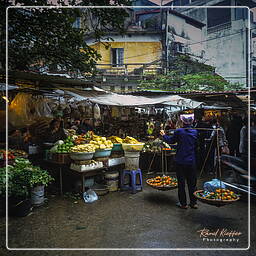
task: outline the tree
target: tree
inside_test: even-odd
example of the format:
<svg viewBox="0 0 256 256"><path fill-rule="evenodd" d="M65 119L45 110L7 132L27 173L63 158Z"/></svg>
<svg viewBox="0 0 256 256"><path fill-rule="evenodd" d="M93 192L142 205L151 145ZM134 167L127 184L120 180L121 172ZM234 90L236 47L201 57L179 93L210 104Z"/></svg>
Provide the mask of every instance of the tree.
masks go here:
<svg viewBox="0 0 256 256"><path fill-rule="evenodd" d="M86 44L85 37L88 33L92 33L98 42L104 36L106 31L112 30L124 33L124 21L127 16L126 10L121 8L115 9L86 9L86 15L90 14L95 20L94 24L85 23L81 29L75 28L73 25L77 17L83 16L84 11L80 9L68 8L64 9L60 8L45 9L41 8L28 8L24 9L18 8L8 8L8 59L9 69L14 70L27 70L36 65L56 68L57 67L62 70L69 71L92 72L96 63L101 57L96 51ZM50 1L42 0L33 1L31 0L19 0L15 1L9 0L1 1L0 8L1 23L0 30L1 41L0 62L2 68L5 68L5 12L6 8L14 3L15 5L34 6L45 6L50 5ZM59 0L57 5L77 5L81 6L120 5L129 5L129 0L83 0L79 1L71 0Z"/></svg>
<svg viewBox="0 0 256 256"><path fill-rule="evenodd" d="M192 60L189 56L183 55L177 56L172 61L172 65L170 65L170 71L165 75L158 75L152 79L146 80L142 80L140 84L140 88L153 89L169 90L178 91L193 91L197 90L206 91L216 91L235 90L242 89L244 85L238 84L232 84L219 75L214 72L214 67Z"/></svg>

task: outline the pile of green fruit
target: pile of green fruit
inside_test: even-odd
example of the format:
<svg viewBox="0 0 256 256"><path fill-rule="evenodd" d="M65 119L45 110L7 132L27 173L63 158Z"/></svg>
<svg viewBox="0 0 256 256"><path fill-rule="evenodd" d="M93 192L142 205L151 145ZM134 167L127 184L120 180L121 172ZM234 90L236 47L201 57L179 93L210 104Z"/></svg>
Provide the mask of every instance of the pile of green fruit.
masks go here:
<svg viewBox="0 0 256 256"><path fill-rule="evenodd" d="M63 144L59 144L57 147L56 153L69 153L71 148L75 145L71 136L69 136L64 142Z"/></svg>

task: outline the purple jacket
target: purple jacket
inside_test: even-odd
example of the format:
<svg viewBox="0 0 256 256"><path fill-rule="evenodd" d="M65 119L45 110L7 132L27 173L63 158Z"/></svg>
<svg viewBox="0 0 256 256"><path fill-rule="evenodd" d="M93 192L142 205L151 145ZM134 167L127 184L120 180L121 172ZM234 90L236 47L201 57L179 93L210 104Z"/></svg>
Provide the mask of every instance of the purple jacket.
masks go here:
<svg viewBox="0 0 256 256"><path fill-rule="evenodd" d="M198 131L190 127L185 127L186 129L182 128L176 129L173 136L164 135L163 138L168 144L172 144L177 143L177 149L176 153L175 160L178 164L191 165L195 165L196 163L196 147L198 135ZM192 129L187 129L190 128Z"/></svg>

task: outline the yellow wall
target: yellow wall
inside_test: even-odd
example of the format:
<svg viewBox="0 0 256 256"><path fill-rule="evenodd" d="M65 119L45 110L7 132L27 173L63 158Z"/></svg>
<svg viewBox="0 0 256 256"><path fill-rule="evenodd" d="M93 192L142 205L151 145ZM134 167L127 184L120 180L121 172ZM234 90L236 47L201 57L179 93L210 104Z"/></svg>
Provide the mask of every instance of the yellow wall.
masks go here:
<svg viewBox="0 0 256 256"><path fill-rule="evenodd" d="M113 42L109 43L110 46L107 50L105 47L102 43L98 43L90 46L95 49L101 54L102 58L98 63L99 64L111 64L111 48L124 48L124 64L135 63L148 63L152 62L161 58L161 51L162 47L160 42ZM110 66L97 66L98 68L105 69L109 69L112 67ZM138 65L135 66L131 65L133 66L128 66L130 71L130 69L132 69L142 67Z"/></svg>

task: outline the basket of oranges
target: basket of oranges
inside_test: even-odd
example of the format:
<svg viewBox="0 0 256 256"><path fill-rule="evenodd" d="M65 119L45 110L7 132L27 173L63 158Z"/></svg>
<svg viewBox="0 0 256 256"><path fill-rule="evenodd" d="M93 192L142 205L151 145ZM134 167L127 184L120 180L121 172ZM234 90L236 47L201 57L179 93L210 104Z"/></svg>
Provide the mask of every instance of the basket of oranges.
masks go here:
<svg viewBox="0 0 256 256"><path fill-rule="evenodd" d="M233 203L234 202L238 201L240 199L239 195L232 191L228 189L224 189L218 188L220 189L217 189L213 192L206 191L200 190L194 192L194 196L200 201L207 204L214 205L218 207Z"/></svg>
<svg viewBox="0 0 256 256"><path fill-rule="evenodd" d="M176 189L178 187L178 183L176 178L174 177L167 176L163 175L164 176L158 176L154 178L147 179L146 182L149 186L155 189L162 190L169 190Z"/></svg>

